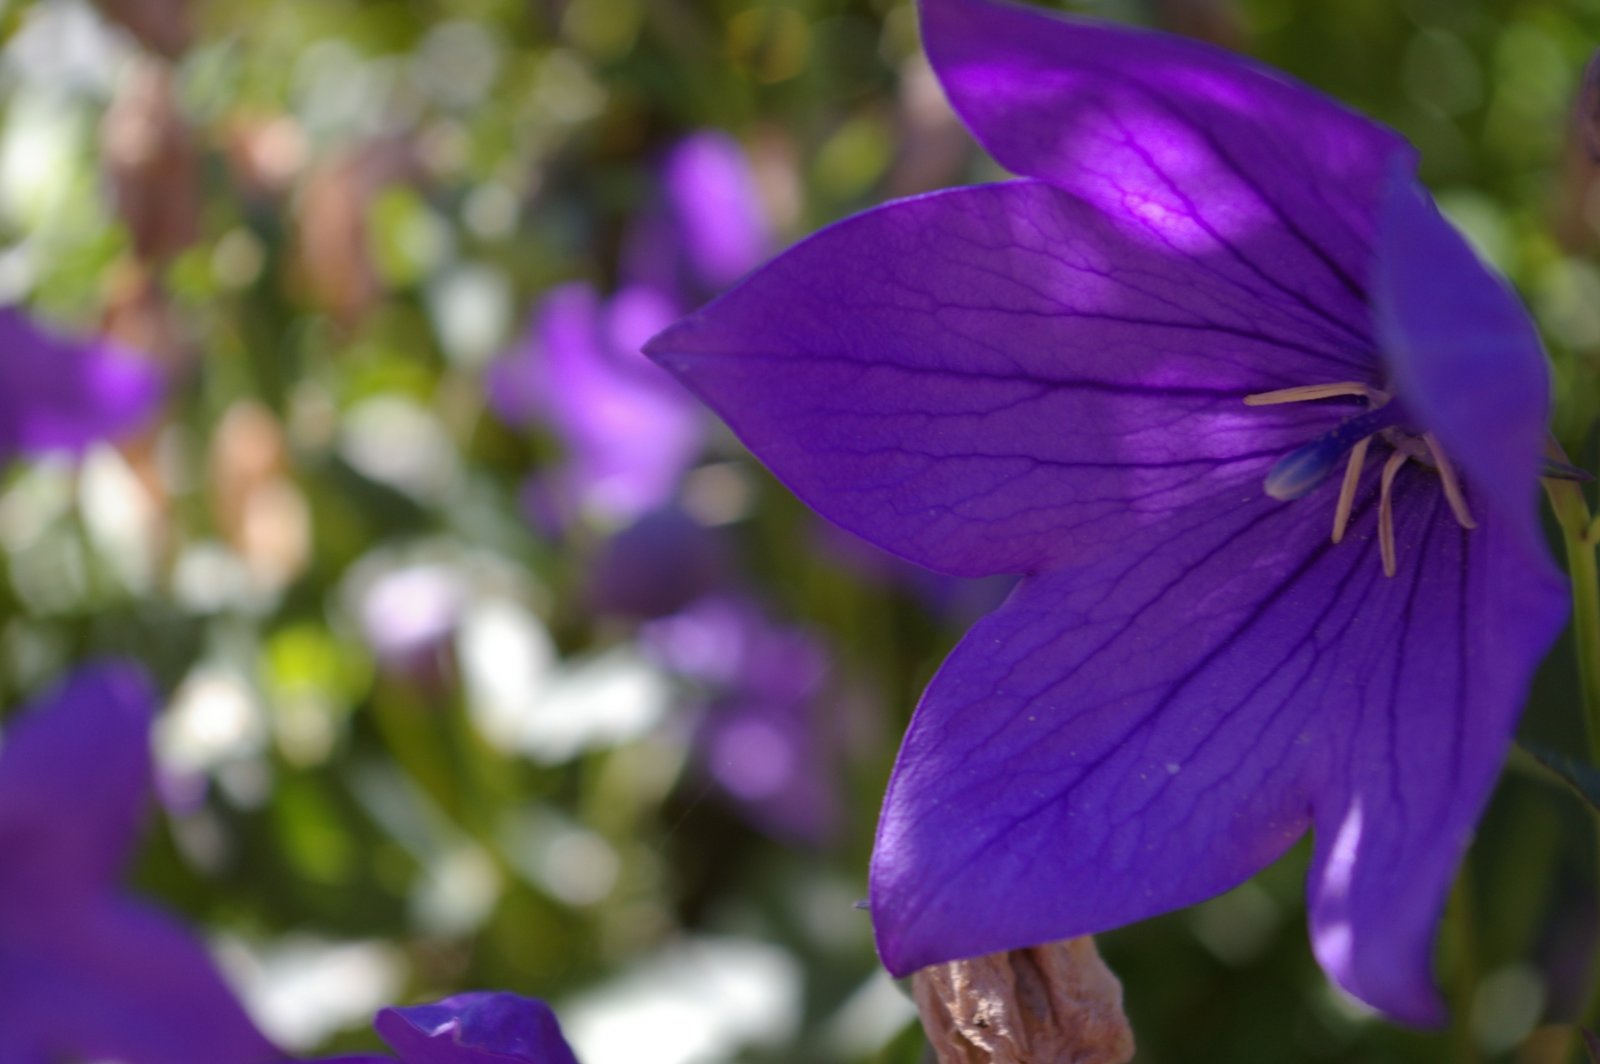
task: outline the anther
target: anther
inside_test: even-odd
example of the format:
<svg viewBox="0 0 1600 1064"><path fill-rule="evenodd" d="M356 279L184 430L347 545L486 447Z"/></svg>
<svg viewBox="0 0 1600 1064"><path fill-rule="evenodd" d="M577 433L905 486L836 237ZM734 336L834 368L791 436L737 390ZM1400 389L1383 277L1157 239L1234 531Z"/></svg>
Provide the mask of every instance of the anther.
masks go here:
<svg viewBox="0 0 1600 1064"><path fill-rule="evenodd" d="M1395 540L1392 495L1393 482L1399 470L1408 458L1404 451L1396 450L1391 455L1383 467L1381 478L1378 532L1384 575L1391 578L1397 573L1397 561Z"/></svg>

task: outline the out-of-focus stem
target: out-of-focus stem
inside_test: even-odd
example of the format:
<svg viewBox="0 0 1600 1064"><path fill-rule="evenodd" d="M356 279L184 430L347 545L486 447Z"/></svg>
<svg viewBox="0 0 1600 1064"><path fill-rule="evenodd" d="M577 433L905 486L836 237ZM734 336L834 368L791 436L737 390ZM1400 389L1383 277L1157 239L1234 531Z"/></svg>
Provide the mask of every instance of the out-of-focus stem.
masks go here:
<svg viewBox="0 0 1600 1064"><path fill-rule="evenodd" d="M1580 697L1591 761L1600 765L1600 567L1597 563L1596 549L1600 534L1600 523L1591 514L1580 483L1550 478L1543 481L1562 533L1573 600L1572 630L1579 678ZM1592 970L1583 1021L1591 1021L1600 1011L1600 960ZM1584 1059L1587 1054L1575 1030L1572 1044L1577 1061ZM1600 834L1597 834L1597 854L1600 854Z"/></svg>
<svg viewBox="0 0 1600 1064"><path fill-rule="evenodd" d="M1597 530L1600 526L1591 515L1580 484L1570 481L1547 479L1545 485L1563 535L1573 598L1572 626L1579 677L1580 693L1592 761L1600 765L1600 566L1597 562Z"/></svg>
<svg viewBox="0 0 1600 1064"><path fill-rule="evenodd" d="M1459 873L1445 912L1445 923L1453 941L1455 959L1450 987L1451 1001L1451 1059L1459 1064L1476 1064L1481 1060L1473 1030L1473 1010L1478 980L1471 874L1470 867L1464 864Z"/></svg>

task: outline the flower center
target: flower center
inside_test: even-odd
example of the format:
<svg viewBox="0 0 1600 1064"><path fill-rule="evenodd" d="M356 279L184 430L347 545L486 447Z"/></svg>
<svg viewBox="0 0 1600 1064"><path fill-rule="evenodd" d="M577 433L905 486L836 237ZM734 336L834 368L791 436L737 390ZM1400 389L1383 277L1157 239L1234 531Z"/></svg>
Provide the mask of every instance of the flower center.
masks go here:
<svg viewBox="0 0 1600 1064"><path fill-rule="evenodd" d="M1346 532L1368 450L1374 437L1382 438L1392 449L1380 476L1379 542L1385 576L1393 577L1397 570L1392 496L1394 481L1401 467L1411 458L1438 475L1448 503L1459 524L1469 530L1476 527L1455 472L1442 447L1431 433L1414 433L1404 427L1401 409L1388 393L1357 382L1336 382L1251 394L1243 400L1250 406L1275 405L1357 395L1367 401L1368 409L1280 459L1269 472L1263 486L1269 496L1284 501L1300 498L1322 482L1340 460L1348 456L1334 517L1332 541L1339 544Z"/></svg>

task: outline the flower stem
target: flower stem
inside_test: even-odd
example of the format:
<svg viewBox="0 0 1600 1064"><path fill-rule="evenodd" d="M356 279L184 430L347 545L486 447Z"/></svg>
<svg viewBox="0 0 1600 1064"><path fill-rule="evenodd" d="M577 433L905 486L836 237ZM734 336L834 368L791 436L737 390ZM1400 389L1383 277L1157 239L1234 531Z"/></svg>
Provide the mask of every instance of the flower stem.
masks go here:
<svg viewBox="0 0 1600 1064"><path fill-rule="evenodd" d="M1473 889L1470 866L1464 863L1459 872L1447 905L1444 918L1454 959L1449 990L1451 1001L1450 1059L1458 1064L1477 1064L1481 1059L1473 1033L1473 1006L1478 980L1476 940L1474 921Z"/></svg>
<svg viewBox="0 0 1600 1064"><path fill-rule="evenodd" d="M1597 563L1596 546L1600 539L1600 521L1592 516L1581 485L1572 481L1546 479L1544 483L1563 536L1573 599L1572 631L1579 678L1580 697L1592 763L1600 764L1600 567ZM1592 1021L1600 1012L1600 961L1591 973L1587 1006L1579 1022ZM1573 1049L1578 1060L1587 1055L1574 1029ZM1597 853L1600 853L1600 836L1597 836Z"/></svg>
<svg viewBox="0 0 1600 1064"><path fill-rule="evenodd" d="M1545 485L1563 535L1573 598L1572 626L1579 677L1580 694L1592 761L1600 765L1600 566L1597 562L1596 548L1600 523L1593 519L1580 485L1574 482L1547 479Z"/></svg>

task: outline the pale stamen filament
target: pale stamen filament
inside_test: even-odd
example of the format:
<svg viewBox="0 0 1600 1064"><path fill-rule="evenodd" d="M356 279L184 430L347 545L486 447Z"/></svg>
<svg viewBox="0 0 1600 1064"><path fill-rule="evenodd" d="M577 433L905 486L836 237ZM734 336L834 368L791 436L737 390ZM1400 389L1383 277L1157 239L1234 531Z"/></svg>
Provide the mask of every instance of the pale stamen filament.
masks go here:
<svg viewBox="0 0 1600 1064"><path fill-rule="evenodd" d="M1300 386L1252 394L1244 397L1244 404L1251 406L1260 406L1284 404L1347 396L1361 396L1379 405L1391 398L1386 393L1362 383L1350 381Z"/></svg>
<svg viewBox="0 0 1600 1064"><path fill-rule="evenodd" d="M1340 543L1346 531L1353 507L1355 496L1371 440L1370 435L1357 442L1351 450L1346 467L1337 503L1332 534L1332 542L1336 544Z"/></svg>
<svg viewBox="0 0 1600 1064"><path fill-rule="evenodd" d="M1452 511L1461 527L1468 530L1476 529L1477 525L1469 510L1458 478L1444 450L1432 434L1428 433L1422 437L1429 451L1433 463L1440 478L1444 493Z"/></svg>
<svg viewBox="0 0 1600 1064"><path fill-rule="evenodd" d="M1397 574L1397 564L1392 497L1392 486L1397 473L1408 457L1403 451L1395 450L1382 468L1378 531L1381 556L1385 576L1392 578Z"/></svg>

